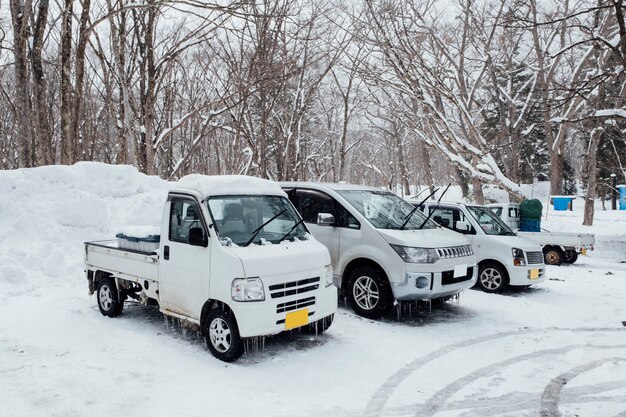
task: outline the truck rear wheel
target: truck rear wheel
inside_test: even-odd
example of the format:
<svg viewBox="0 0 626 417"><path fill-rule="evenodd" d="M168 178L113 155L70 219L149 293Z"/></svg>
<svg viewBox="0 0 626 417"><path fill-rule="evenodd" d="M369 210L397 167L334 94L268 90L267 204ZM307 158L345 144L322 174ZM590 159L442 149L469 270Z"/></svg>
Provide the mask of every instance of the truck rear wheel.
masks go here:
<svg viewBox="0 0 626 417"><path fill-rule="evenodd" d="M393 297L389 283L385 275L380 270L367 265L363 265L355 268L349 276L347 294L349 302L353 310L360 316L372 319L377 319L383 316L389 312L393 306Z"/></svg>
<svg viewBox="0 0 626 417"><path fill-rule="evenodd" d="M508 287L508 277L504 268L497 264L493 263L488 263L480 266L477 284L483 291L490 293L497 293L502 291Z"/></svg>
<svg viewBox="0 0 626 417"><path fill-rule="evenodd" d="M123 300L119 300L119 294L114 279L110 277L106 277L101 279L98 283L97 290L97 297L99 309L102 314L109 317L116 317L121 314L123 307Z"/></svg>
<svg viewBox="0 0 626 417"><path fill-rule="evenodd" d="M565 253L564 263L572 264L576 262L578 258L578 255L576 251L574 250L567 250Z"/></svg>
<svg viewBox="0 0 626 417"><path fill-rule="evenodd" d="M543 248L543 250L545 263L549 265L561 265L565 259L565 254L559 247L553 246L547 246Z"/></svg>
<svg viewBox="0 0 626 417"><path fill-rule="evenodd" d="M205 333L207 347L216 358L225 362L231 362L239 358L244 353L244 346L239 334L236 321L232 312L219 308L213 308L205 321L204 335Z"/></svg>

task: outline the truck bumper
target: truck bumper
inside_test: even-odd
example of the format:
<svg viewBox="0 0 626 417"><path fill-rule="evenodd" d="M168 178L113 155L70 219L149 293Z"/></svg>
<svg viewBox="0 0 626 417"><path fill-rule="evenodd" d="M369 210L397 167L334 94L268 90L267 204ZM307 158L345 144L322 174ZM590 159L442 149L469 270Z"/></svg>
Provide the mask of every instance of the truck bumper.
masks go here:
<svg viewBox="0 0 626 417"><path fill-rule="evenodd" d="M545 281L546 277L545 270L545 265L541 264L525 266L509 266L507 271L509 275L509 284L513 286L524 286L533 285ZM533 278L534 274L538 274L537 278ZM539 272L532 272L537 271Z"/></svg>
<svg viewBox="0 0 626 417"><path fill-rule="evenodd" d="M405 301L426 300L444 297L456 294L475 285L477 279L478 269L476 263L467 265L466 275L454 278L454 265L441 266L439 271L420 272L415 265L408 265L404 281L402 282L391 282L391 287L395 298L399 301Z"/></svg>
<svg viewBox="0 0 626 417"><path fill-rule="evenodd" d="M338 292L336 286L332 285L328 287L321 288L316 291L294 296L277 298L269 298L262 302L246 302L232 303L231 307L236 317L240 335L243 338L275 335L286 330L305 326L316 321L334 314L337 309ZM296 321L300 324L290 328L293 324L287 316L294 313L302 316L305 309L308 317L304 323ZM299 305L305 305L302 309Z"/></svg>

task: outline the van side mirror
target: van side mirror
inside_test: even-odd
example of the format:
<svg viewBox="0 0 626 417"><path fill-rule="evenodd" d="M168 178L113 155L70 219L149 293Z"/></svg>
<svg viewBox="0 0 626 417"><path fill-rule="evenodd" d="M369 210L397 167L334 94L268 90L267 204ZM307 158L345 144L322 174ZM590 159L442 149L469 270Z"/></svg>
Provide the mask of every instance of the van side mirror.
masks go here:
<svg viewBox="0 0 626 417"><path fill-rule="evenodd" d="M208 244L207 240L204 236L204 230L200 227L193 227L189 229L188 244L195 246L201 246L206 247Z"/></svg>
<svg viewBox="0 0 626 417"><path fill-rule="evenodd" d="M320 226L334 226L335 224L335 219L333 215L328 213L318 213L317 221L317 225Z"/></svg>
<svg viewBox="0 0 626 417"><path fill-rule="evenodd" d="M469 232L470 230L470 225L466 222L461 221L457 221L456 223L455 221L455 230L459 231L460 232Z"/></svg>

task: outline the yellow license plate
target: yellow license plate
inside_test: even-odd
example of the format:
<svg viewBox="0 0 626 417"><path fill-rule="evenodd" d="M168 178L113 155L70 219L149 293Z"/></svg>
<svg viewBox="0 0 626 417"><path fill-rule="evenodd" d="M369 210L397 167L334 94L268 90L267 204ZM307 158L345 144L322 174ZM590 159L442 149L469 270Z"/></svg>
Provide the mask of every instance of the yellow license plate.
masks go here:
<svg viewBox="0 0 626 417"><path fill-rule="evenodd" d="M539 270L537 269L531 269L530 272L530 278L531 280L540 278L539 277Z"/></svg>
<svg viewBox="0 0 626 417"><path fill-rule="evenodd" d="M585 256L587 255L587 249L585 248L583 248L581 252L582 255Z"/></svg>
<svg viewBox="0 0 626 417"><path fill-rule="evenodd" d="M285 320L285 330L287 330L295 328L300 327L307 324L309 315L308 308L288 313L287 314Z"/></svg>

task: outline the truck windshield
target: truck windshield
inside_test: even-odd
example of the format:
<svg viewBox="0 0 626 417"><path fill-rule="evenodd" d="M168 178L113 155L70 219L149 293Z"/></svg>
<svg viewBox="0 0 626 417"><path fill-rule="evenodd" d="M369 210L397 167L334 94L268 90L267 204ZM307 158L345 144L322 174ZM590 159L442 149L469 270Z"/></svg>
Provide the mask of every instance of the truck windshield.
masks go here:
<svg viewBox="0 0 626 417"><path fill-rule="evenodd" d="M296 211L285 197L268 195L242 195L240 196L217 196L208 198L208 207L212 217L215 230L223 243L241 246L246 246L250 243L259 244L279 243L281 239L290 241L307 239L307 230Z"/></svg>
<svg viewBox="0 0 626 417"><path fill-rule="evenodd" d="M381 229L401 229L408 216L413 211L414 206L391 192L383 191L359 190L343 190L337 192L343 197L371 223L375 227ZM419 228L424 223L423 229L431 229L439 227L437 224L429 220L424 224L426 217L420 210L415 210L403 229L408 230L414 230Z"/></svg>
<svg viewBox="0 0 626 417"><path fill-rule="evenodd" d="M490 208L478 206L467 206L469 211L487 235L516 235Z"/></svg>

